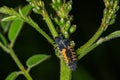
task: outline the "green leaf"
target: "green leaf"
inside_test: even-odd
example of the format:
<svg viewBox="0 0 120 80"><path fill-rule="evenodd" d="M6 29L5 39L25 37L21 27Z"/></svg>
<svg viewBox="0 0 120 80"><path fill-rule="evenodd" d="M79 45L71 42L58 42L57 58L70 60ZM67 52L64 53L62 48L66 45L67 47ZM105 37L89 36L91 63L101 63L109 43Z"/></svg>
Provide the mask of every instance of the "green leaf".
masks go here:
<svg viewBox="0 0 120 80"><path fill-rule="evenodd" d="M5 45L7 45L7 41L5 37L0 33L0 42L4 44Z"/></svg>
<svg viewBox="0 0 120 80"><path fill-rule="evenodd" d="M11 42L14 43L23 25L23 21L21 19L17 19L13 21L10 27L10 29L8 33L8 37ZM25 16L28 15L29 11L30 13L31 7L32 6L28 5L26 6L21 10L24 16L25 14Z"/></svg>
<svg viewBox="0 0 120 80"><path fill-rule="evenodd" d="M43 54L39 54L35 55L31 57L26 61L26 66L27 64L28 68L31 68L35 66L49 58L50 56Z"/></svg>
<svg viewBox="0 0 120 80"><path fill-rule="evenodd" d="M6 77L6 79L4 80L15 80L18 75L18 73L19 72L15 71L11 73Z"/></svg>
<svg viewBox="0 0 120 80"><path fill-rule="evenodd" d="M113 32L104 38L104 41L106 41L116 38L120 37L120 30Z"/></svg>
<svg viewBox="0 0 120 80"><path fill-rule="evenodd" d="M22 10L23 15L26 16L28 15L31 10L32 7L30 5L26 5Z"/></svg>
<svg viewBox="0 0 120 80"><path fill-rule="evenodd" d="M11 24L11 21L4 21L0 23L1 27L3 29L3 33L4 31L5 33L9 31L8 30Z"/></svg>
<svg viewBox="0 0 120 80"><path fill-rule="evenodd" d="M20 31L23 25L23 21L19 19L17 19L13 21L11 25L8 33L8 37L11 42L14 42Z"/></svg>
<svg viewBox="0 0 120 80"><path fill-rule="evenodd" d="M16 16L9 16L4 18L0 21L9 21L14 20L18 17Z"/></svg>

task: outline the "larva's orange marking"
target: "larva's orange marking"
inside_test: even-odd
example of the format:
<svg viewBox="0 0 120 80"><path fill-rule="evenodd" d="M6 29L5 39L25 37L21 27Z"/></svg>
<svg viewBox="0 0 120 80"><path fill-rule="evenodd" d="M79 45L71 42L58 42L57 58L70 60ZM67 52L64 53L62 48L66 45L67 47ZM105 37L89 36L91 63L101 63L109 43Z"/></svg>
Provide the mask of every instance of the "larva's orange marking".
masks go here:
<svg viewBox="0 0 120 80"><path fill-rule="evenodd" d="M62 53L63 56L66 63L68 64L69 62L68 58L66 54L66 49L63 49L61 53Z"/></svg>

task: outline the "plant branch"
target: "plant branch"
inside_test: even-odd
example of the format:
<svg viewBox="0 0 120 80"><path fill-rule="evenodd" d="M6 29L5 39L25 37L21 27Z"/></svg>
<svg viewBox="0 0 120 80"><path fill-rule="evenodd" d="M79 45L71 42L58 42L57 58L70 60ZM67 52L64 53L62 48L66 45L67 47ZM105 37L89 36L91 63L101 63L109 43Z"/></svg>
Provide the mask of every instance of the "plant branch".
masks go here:
<svg viewBox="0 0 120 80"><path fill-rule="evenodd" d="M30 25L37 31L41 34L43 35L41 36L44 36L48 41L48 42L54 46L54 42L52 38L51 40L51 37L45 32L33 21L32 20L30 17L29 20L24 20ZM30 19L31 22L29 22Z"/></svg>
<svg viewBox="0 0 120 80"><path fill-rule="evenodd" d="M23 75L27 78L25 79L32 80L33 80L29 73L28 73L26 69L25 71L25 69L20 61L16 55L14 51L10 46L9 48L5 47L0 41L0 46L5 52L9 53L12 58L15 62L19 68L23 73Z"/></svg>
<svg viewBox="0 0 120 80"><path fill-rule="evenodd" d="M51 33L52 33L52 35L54 38L58 36L58 34L53 24L52 23L52 22L46 10L47 9L44 9L42 14L43 18L47 24Z"/></svg>
<svg viewBox="0 0 120 80"><path fill-rule="evenodd" d="M104 12L102 20L100 27L90 40L81 47L76 50L77 55L78 54L82 53L80 54L83 55L85 54L83 53L82 52L86 50L99 38L103 32L107 29L109 25L113 24L113 21L115 21L115 18L116 14L115 14L119 7L118 4L118 0L116 0L111 4L112 1L111 1L106 2L105 0L105 4L106 8L105 7Z"/></svg>
<svg viewBox="0 0 120 80"><path fill-rule="evenodd" d="M89 41L82 46L83 47L78 48L76 52L78 53L76 54L80 54L83 50L84 51L97 40L103 32L104 30L104 28L102 27L107 26L102 24L98 30ZM82 52L82 54L83 54L83 53Z"/></svg>
<svg viewBox="0 0 120 80"><path fill-rule="evenodd" d="M7 48L0 42L0 46L5 52L9 53L9 49Z"/></svg>
<svg viewBox="0 0 120 80"><path fill-rule="evenodd" d="M53 37L54 38L58 36L58 34L49 16L46 10L44 5L44 1L40 0L27 0L32 7L33 7L33 11L38 14L42 15L44 20L45 20L46 23Z"/></svg>
<svg viewBox="0 0 120 80"><path fill-rule="evenodd" d="M41 34L43 35L41 36L44 36L48 41L50 43L54 46L54 42L49 35L42 30L38 25L37 23L36 23L29 17L24 16L21 10L19 8L19 13L17 13L14 9L6 7L7 6L2 6L4 7L0 7L0 13L9 14L7 15L16 16L18 18L19 18L26 22L34 28Z"/></svg>
<svg viewBox="0 0 120 80"><path fill-rule="evenodd" d="M37 24L29 17L25 17L19 9L20 16L21 14L21 19L22 19L27 23L30 25L37 31L41 34L43 35L41 36L44 36L48 41L50 43L54 46L54 42L48 34L41 29L38 25L39 24Z"/></svg>
<svg viewBox="0 0 120 80"><path fill-rule="evenodd" d="M94 43L94 44L89 47L80 53L83 53L77 57L79 58L77 59L80 59L86 55L88 54L86 53L88 53L98 46L99 44Z"/></svg>
<svg viewBox="0 0 120 80"><path fill-rule="evenodd" d="M10 49L10 53L9 53L12 58L15 62L19 68L23 73L23 74L26 78L28 80L33 80L29 73L28 73L26 69L25 71L25 69L20 61L16 55L13 49L12 48L8 48Z"/></svg>
<svg viewBox="0 0 120 80"><path fill-rule="evenodd" d="M118 31L115 31L103 38L101 38L98 40L96 41L98 42L96 42L85 50L81 52L82 54L77 58L80 59L88 53L98 46L104 42L108 41L112 39L119 38L120 36L120 30L116 30Z"/></svg>

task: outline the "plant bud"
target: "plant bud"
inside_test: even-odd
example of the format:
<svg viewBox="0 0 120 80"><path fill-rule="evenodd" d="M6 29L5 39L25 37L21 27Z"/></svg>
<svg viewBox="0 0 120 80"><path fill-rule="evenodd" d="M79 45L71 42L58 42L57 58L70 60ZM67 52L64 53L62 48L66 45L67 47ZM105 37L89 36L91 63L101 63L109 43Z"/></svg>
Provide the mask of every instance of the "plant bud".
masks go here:
<svg viewBox="0 0 120 80"><path fill-rule="evenodd" d="M70 28L69 32L71 33L71 34L75 32L76 28L76 25L72 25Z"/></svg>
<svg viewBox="0 0 120 80"><path fill-rule="evenodd" d="M71 2L68 2L66 9L68 12L71 11L72 7Z"/></svg>
<svg viewBox="0 0 120 80"><path fill-rule="evenodd" d="M65 25L65 31L68 31L71 25L71 22L69 21L67 21Z"/></svg>
<svg viewBox="0 0 120 80"><path fill-rule="evenodd" d="M64 34L65 38L69 38L69 36L68 32L65 31Z"/></svg>
<svg viewBox="0 0 120 80"><path fill-rule="evenodd" d="M64 24L65 23L65 19L63 18L60 19L61 24Z"/></svg>
<svg viewBox="0 0 120 80"><path fill-rule="evenodd" d="M70 41L70 46L74 47L75 46L75 42L74 41Z"/></svg>
<svg viewBox="0 0 120 80"><path fill-rule="evenodd" d="M56 0L52 0L52 3L55 4L56 4L57 1Z"/></svg>
<svg viewBox="0 0 120 80"><path fill-rule="evenodd" d="M63 2L61 0L57 0L57 3L61 4L59 3Z"/></svg>

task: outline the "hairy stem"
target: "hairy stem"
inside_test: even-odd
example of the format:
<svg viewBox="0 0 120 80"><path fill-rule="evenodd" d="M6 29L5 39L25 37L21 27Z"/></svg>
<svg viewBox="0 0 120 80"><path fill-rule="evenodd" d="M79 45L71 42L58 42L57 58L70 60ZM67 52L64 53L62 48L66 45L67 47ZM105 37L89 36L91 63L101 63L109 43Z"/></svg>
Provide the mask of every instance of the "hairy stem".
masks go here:
<svg viewBox="0 0 120 80"><path fill-rule="evenodd" d="M86 53L88 53L98 46L99 44L94 43L94 44L89 47L85 50L81 52L82 54L77 58L80 59L84 56L88 54Z"/></svg>
<svg viewBox="0 0 120 80"><path fill-rule="evenodd" d="M23 73L23 74L26 78L28 80L33 80L29 73L28 74L27 69L26 71L24 67L16 55L13 49L12 48L8 48L10 49L9 55L10 53L10 55L13 59L19 68Z"/></svg>
<svg viewBox="0 0 120 80"><path fill-rule="evenodd" d="M78 48L76 52L79 54L83 51L85 50L95 42L100 36L103 32L104 30L104 26L107 26L102 24L98 30L89 41L82 46L83 47Z"/></svg>
<svg viewBox="0 0 120 80"><path fill-rule="evenodd" d="M21 19L22 19L27 23L30 25L43 36L47 39L49 43L51 43L54 47L54 42L49 35L38 26L39 25L35 23L29 16L29 18L25 18L22 14Z"/></svg>
<svg viewBox="0 0 120 80"><path fill-rule="evenodd" d="M54 45L54 42L49 35L42 30L37 24L32 24L28 22L26 23L29 23L33 28L37 29L35 30L38 31L41 35L42 33L42 37L43 36L47 39L50 44Z"/></svg>
<svg viewBox="0 0 120 80"><path fill-rule="evenodd" d="M60 63L60 80L71 80L72 75L71 74L72 72L71 71L65 63L63 59L61 57L60 61L61 65Z"/></svg>
<svg viewBox="0 0 120 80"><path fill-rule="evenodd" d="M58 36L58 34L50 18L46 10L44 8L42 15L49 28L49 29L52 34L52 35L54 38Z"/></svg>

